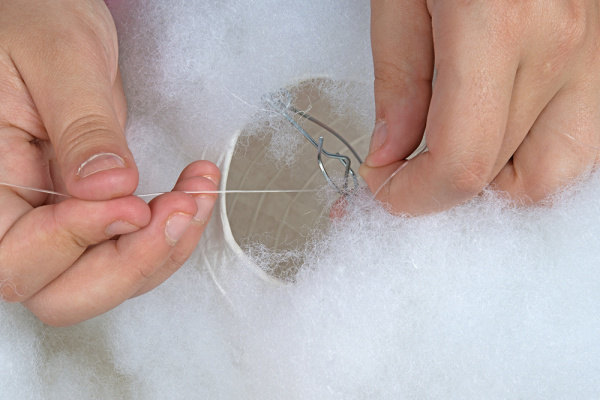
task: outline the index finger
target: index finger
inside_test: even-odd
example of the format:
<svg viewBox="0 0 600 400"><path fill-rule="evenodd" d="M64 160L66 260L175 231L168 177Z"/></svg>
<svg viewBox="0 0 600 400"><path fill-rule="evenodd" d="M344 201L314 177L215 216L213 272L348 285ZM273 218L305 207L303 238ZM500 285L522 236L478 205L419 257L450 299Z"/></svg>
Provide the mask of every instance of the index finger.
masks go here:
<svg viewBox="0 0 600 400"><path fill-rule="evenodd" d="M453 5L448 2L437 2L432 12L432 16L437 76L428 115L425 134L429 151L421 154L410 161L379 168L361 167L361 174L378 199L389 204L393 213L424 214L448 209L477 195L492 179L493 167L501 147L507 121L513 85L519 60L517 47L508 45L512 35L502 19L490 11L490 6L485 11L479 4Z"/></svg>

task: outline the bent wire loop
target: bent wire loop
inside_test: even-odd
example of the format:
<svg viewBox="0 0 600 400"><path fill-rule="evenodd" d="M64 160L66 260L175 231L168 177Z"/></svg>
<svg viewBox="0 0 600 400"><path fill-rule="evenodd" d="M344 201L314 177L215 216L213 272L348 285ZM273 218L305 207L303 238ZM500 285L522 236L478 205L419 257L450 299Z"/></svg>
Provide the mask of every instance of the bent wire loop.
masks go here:
<svg viewBox="0 0 600 400"><path fill-rule="evenodd" d="M291 105L292 96L288 91L283 90L273 95L264 98L265 102L271 106L276 111L285 117L317 150L317 162L322 173L327 182L342 195L347 196L359 187L358 177L351 167L351 160L348 156L330 152L323 148L323 137L319 138L318 142L294 119L290 112L303 118L315 124L329 132L342 142L352 153L361 165L362 160L356 151L344 137L330 127L303 111L297 109ZM325 168L322 158L323 155L329 158L336 159L340 161L344 167L344 177L343 186L340 188L330 176ZM351 176L354 185L351 189L349 184ZM286 100L285 104L281 99L282 95Z"/></svg>

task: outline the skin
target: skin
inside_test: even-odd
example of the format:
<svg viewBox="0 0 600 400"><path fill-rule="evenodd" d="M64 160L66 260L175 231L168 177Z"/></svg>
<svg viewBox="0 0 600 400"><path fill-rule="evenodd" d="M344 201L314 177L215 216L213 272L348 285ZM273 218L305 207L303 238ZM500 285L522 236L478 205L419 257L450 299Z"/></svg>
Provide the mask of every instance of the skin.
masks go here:
<svg viewBox="0 0 600 400"><path fill-rule="evenodd" d="M181 191L217 190L220 174L216 166L208 161L193 162L181 174L172 192L158 197L148 204L132 195L138 183L138 170L125 141L126 103L119 72L116 29L110 14L102 0L0 0L0 170L0 181L68 193L73 197L68 199L0 186L0 297L5 301L21 303L47 324L55 326L71 325L104 313L130 298L145 293L160 284L182 265L194 249L210 217L216 195L191 196Z"/></svg>
<svg viewBox="0 0 600 400"><path fill-rule="evenodd" d="M72 198L64 200L38 193L0 186L0 298L21 303L47 324L65 327L104 313L129 298L150 291L178 269L193 251L211 214L215 196L190 196L181 191L216 190L220 176L216 165L202 160L184 169L172 192L158 197L148 205L133 195L139 174L123 134L126 118L126 103L119 74L116 30L110 14L101 0L0 0L0 181L70 193ZM598 1L590 0L469 1L465 0L372 0L372 34L377 122L370 153L360 171L372 191L396 213L420 214L444 210L471 198L490 184L523 203L539 201L575 177L588 173L597 162L600 78ZM425 132L429 150L406 163L404 159L416 148ZM434 68L437 72L435 88L431 88Z"/></svg>
<svg viewBox="0 0 600 400"><path fill-rule="evenodd" d="M489 186L524 204L539 202L574 179L588 175L597 163L600 137L600 8L598 0L529 0L525 1L443 0L372 0L372 44L375 74L376 124L369 154L360 172L372 192L395 213L417 215L445 210L472 198ZM425 134L428 150L409 161L403 161L419 144ZM432 88L434 69L437 74Z"/></svg>

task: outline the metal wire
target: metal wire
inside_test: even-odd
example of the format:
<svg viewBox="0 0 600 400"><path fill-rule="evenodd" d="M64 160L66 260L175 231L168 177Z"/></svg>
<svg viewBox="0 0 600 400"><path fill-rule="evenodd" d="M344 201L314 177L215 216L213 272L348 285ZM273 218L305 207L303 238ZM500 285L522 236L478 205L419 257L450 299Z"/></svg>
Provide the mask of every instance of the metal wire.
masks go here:
<svg viewBox="0 0 600 400"><path fill-rule="evenodd" d="M307 113L297 109L291 105L292 96L288 91L282 90L276 94L264 98L265 102L273 109L286 118L317 150L317 159L318 165L326 181L342 195L347 196L355 190L359 185L357 176L351 167L351 160L348 156L337 153L333 153L328 151L323 148L323 136L317 142L293 117L290 112L303 118L319 126L332 134L346 146L356 158L361 165L363 161L355 150L343 136L328 126ZM344 167L344 181L341 189L330 176L326 169L322 160L323 155L329 158L336 159L340 161ZM350 190L349 180L352 176L353 186ZM285 96L286 102L284 103L279 97Z"/></svg>

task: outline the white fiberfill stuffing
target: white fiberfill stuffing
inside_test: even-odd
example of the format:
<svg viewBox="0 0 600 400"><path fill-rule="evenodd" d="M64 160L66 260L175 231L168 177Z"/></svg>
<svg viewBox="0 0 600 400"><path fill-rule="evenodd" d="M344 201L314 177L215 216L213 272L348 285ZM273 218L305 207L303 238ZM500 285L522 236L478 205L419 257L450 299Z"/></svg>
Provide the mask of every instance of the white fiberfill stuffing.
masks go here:
<svg viewBox="0 0 600 400"><path fill-rule="evenodd" d="M294 283L274 286L250 269L246 258L216 253L224 240L216 217L193 258L163 286L98 318L67 329L46 328L19 305L0 303L0 398L248 399L549 398L600 398L600 174L595 174L556 197L552 206L515 208L491 192L443 214L414 218L391 216L364 193L348 208L348 214L323 233L315 233L313 250L303 252L304 262ZM204 157L221 164L237 129L259 123L278 124L279 119L262 109L261 96L311 77L324 76L335 82L323 89L334 99L336 113L359 113L367 132L373 120L368 2L329 0L281 1L255 0L186 1L128 0L112 7L121 37L122 67L130 108L128 138L142 174L139 193L169 189L186 162ZM216 271L218 286L210 275Z"/></svg>

